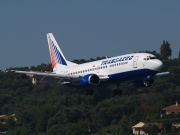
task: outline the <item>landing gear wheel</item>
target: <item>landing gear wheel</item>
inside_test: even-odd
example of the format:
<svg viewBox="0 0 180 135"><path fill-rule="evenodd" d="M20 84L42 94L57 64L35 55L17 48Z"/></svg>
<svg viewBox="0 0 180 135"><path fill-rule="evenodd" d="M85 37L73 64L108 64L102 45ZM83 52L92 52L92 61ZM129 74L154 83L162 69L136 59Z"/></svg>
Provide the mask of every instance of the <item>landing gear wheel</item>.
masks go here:
<svg viewBox="0 0 180 135"><path fill-rule="evenodd" d="M152 78L144 81L144 85L145 87L149 87L154 83L154 79Z"/></svg>
<svg viewBox="0 0 180 135"><path fill-rule="evenodd" d="M145 88L146 87L150 87L151 85L150 81L144 81Z"/></svg>

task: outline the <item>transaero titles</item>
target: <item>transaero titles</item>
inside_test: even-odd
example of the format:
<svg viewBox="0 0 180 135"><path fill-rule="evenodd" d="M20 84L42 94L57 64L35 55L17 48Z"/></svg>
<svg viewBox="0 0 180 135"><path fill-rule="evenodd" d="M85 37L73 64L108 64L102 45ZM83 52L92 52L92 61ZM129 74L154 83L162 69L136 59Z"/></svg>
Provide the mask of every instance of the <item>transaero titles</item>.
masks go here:
<svg viewBox="0 0 180 135"><path fill-rule="evenodd" d="M134 56L124 56L126 57L122 57L109 60L102 61L101 65L103 65L115 63L125 61L131 60Z"/></svg>

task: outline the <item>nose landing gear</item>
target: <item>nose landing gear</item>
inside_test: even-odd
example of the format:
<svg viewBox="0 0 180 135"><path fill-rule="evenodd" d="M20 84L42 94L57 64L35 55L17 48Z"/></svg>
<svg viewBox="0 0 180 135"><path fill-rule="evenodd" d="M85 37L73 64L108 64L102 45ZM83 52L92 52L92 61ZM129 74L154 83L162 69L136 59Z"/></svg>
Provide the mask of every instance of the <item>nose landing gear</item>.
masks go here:
<svg viewBox="0 0 180 135"><path fill-rule="evenodd" d="M154 83L154 79L150 79L145 81L144 82L145 87L149 87Z"/></svg>

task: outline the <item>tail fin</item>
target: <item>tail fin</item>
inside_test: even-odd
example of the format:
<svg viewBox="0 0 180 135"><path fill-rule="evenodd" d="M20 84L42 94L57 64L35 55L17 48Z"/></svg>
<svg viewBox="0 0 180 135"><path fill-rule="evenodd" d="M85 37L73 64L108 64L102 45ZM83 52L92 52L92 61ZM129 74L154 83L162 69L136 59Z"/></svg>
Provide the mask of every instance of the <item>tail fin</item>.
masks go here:
<svg viewBox="0 0 180 135"><path fill-rule="evenodd" d="M52 33L48 33L47 36L48 43L50 55L52 65L53 71L55 71L59 70L68 66L76 65L77 64L67 61L62 52Z"/></svg>

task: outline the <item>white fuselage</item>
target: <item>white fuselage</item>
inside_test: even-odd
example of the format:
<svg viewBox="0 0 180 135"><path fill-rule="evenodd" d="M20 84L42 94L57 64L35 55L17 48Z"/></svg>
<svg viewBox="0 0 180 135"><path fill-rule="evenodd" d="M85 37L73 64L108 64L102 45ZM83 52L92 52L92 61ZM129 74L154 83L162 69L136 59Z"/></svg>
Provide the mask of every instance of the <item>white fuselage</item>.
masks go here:
<svg viewBox="0 0 180 135"><path fill-rule="evenodd" d="M137 78L139 76L141 77L149 75L154 74L160 71L162 67L162 62L153 55L148 53L132 53L134 54L130 54L114 57L105 59L92 62L90 62L69 67L63 68L62 70L58 70L56 73L58 74L73 75L83 76L89 74L95 74L101 76L108 76L110 80L115 78L117 79L125 76L125 78L127 77L131 77L127 79L129 80L133 75L133 78Z"/></svg>

